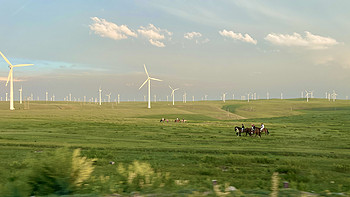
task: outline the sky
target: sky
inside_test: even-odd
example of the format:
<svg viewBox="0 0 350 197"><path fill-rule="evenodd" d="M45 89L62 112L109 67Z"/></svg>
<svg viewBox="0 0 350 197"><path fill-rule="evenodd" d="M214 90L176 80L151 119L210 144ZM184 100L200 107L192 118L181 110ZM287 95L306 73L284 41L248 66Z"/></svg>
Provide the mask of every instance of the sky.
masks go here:
<svg viewBox="0 0 350 197"><path fill-rule="evenodd" d="M101 86L103 97L110 93L113 101L119 93L122 100L143 100L147 92L147 87L139 88L147 78L143 65L145 64L151 77L162 79L162 82L152 81L151 95L157 94L158 100L165 101L171 92L169 85L179 89L175 95L175 100L181 100L183 93L187 92L187 100L201 100L206 94L210 100L218 100L223 93L227 93L226 99L238 99L249 93L256 93L260 99L264 99L268 91L271 98L279 98L282 92L284 98L299 98L303 90L314 91L314 97L325 98L325 92L337 91L338 98L346 98L350 93L350 19L350 1L346 0L329 1L323 0L248 0L229 1L225 0L183 0L121 1L63 0L57 1L35 0L0 0L0 50L12 64L34 64L34 66L14 69L14 97L18 101L19 89L22 85L25 98L33 93L35 99L45 100L45 91L55 95L56 100L61 100L71 93L73 98L94 98L98 96L98 90ZM7 63L0 57L0 95L3 99L10 88L5 86L9 69Z"/></svg>

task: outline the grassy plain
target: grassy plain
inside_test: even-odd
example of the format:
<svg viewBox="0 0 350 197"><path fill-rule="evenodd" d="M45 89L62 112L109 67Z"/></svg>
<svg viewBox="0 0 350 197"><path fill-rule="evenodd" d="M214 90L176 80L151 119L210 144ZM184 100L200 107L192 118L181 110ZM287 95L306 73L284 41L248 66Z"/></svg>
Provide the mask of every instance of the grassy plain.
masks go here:
<svg viewBox="0 0 350 197"><path fill-rule="evenodd" d="M288 182L293 191L305 191L318 194L343 193L349 195L350 187L350 101L340 100L330 102L323 99L313 99L308 103L301 99L273 100L239 101L228 101L224 103L220 101L178 102L173 107L170 102L162 102L152 103L152 109L147 109L144 102L105 103L101 106L93 104L58 102L32 102L28 105L15 105L16 111L8 111L8 102L0 102L0 184L5 184L20 178L29 169L25 162L28 158L35 159L40 152L51 151L59 147L81 148L83 155L89 158L98 158L93 176L109 176L112 182L116 174L117 165L109 165L110 160L117 163L129 164L136 160L150 163L155 170L169 173L173 180L188 180L188 184L168 192L183 195L191 194L196 191L201 192L212 191L212 180L216 179L221 186L226 183L237 188L246 195L269 195L271 191L271 177L274 172L279 172L281 189L284 180ZM251 124L259 125L262 121L270 131L270 136L254 137L236 137L233 126L240 126L243 122L247 127ZM114 193L112 188L95 188L94 192L105 193ZM188 123L173 123L176 117L186 119ZM169 119L169 123L159 123L162 117ZM280 191L288 193L288 189Z"/></svg>

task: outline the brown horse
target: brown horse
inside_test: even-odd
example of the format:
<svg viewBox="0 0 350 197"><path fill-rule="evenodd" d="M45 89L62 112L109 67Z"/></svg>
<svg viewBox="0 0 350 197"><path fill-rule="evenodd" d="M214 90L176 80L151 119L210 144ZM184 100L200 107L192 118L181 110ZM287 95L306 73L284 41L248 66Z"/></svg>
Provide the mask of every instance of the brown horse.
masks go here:
<svg viewBox="0 0 350 197"><path fill-rule="evenodd" d="M255 136L257 136L261 137L261 135L260 128L256 127L255 128L256 129L251 128L248 128L249 132L249 135L252 136L255 134Z"/></svg>
<svg viewBox="0 0 350 197"><path fill-rule="evenodd" d="M240 136L241 136L242 133L246 133L246 137L248 135L250 130L246 128L243 128L243 129L240 127L236 126L235 129L237 137Z"/></svg>
<svg viewBox="0 0 350 197"><path fill-rule="evenodd" d="M260 133L265 133L265 135L269 135L269 132L267 128L262 128L264 129L260 130Z"/></svg>

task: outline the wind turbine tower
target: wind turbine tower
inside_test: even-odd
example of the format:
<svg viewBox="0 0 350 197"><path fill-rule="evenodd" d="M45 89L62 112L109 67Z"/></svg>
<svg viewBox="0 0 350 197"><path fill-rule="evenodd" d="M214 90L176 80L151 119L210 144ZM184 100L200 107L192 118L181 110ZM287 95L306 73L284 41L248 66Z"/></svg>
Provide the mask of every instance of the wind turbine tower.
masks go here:
<svg viewBox="0 0 350 197"><path fill-rule="evenodd" d="M120 94L118 94L118 101L117 101L119 105L120 101Z"/></svg>
<svg viewBox="0 0 350 197"><path fill-rule="evenodd" d="M22 104L22 90L23 90L21 85L21 88L19 89L20 99L19 97L20 101L20 104Z"/></svg>
<svg viewBox="0 0 350 197"><path fill-rule="evenodd" d="M150 105L151 99L151 80L159 81L163 81L162 80L154 78L151 78L148 73L146 67L144 63L144 67L147 77L146 81L141 85L139 89L141 89L148 81L148 108L151 108L151 103Z"/></svg>
<svg viewBox="0 0 350 197"><path fill-rule="evenodd" d="M6 87L8 83L10 80L10 110L14 110L15 109L14 106L13 89L13 68L16 67L32 66L34 64L24 64L12 65L6 57L0 52L0 54L3 58L9 65L10 70L9 73L8 78L6 83Z"/></svg>
<svg viewBox="0 0 350 197"><path fill-rule="evenodd" d="M269 92L267 92L267 97L266 97L268 101L269 99Z"/></svg>
<svg viewBox="0 0 350 197"><path fill-rule="evenodd" d="M48 100L48 92L46 92L46 103Z"/></svg>
<svg viewBox="0 0 350 197"><path fill-rule="evenodd" d="M102 101L102 90L100 86L99 91L99 105L101 105Z"/></svg>
<svg viewBox="0 0 350 197"><path fill-rule="evenodd" d="M174 92L177 90L179 90L179 88L173 89L169 84L169 88L172 90L171 94L173 102L173 106L174 104Z"/></svg>
<svg viewBox="0 0 350 197"><path fill-rule="evenodd" d="M225 98L227 93L223 93L222 98L223 102L225 102Z"/></svg>

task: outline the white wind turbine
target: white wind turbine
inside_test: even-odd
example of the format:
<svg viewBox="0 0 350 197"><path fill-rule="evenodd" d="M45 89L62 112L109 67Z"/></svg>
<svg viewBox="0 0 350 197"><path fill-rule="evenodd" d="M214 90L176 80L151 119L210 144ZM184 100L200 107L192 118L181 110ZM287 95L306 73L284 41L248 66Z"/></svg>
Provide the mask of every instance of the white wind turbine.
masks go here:
<svg viewBox="0 0 350 197"><path fill-rule="evenodd" d="M222 95L222 99L224 103L225 102L226 96L227 93L223 93Z"/></svg>
<svg viewBox="0 0 350 197"><path fill-rule="evenodd" d="M309 91L309 92L305 90L306 95L305 93L305 95L307 99L307 103L309 100L309 95L311 95L311 91Z"/></svg>
<svg viewBox="0 0 350 197"><path fill-rule="evenodd" d="M22 104L22 90L23 92L22 85L20 89L19 88L20 100L20 104Z"/></svg>
<svg viewBox="0 0 350 197"><path fill-rule="evenodd" d="M268 101L269 99L269 92L267 92L267 97L266 97Z"/></svg>
<svg viewBox="0 0 350 197"><path fill-rule="evenodd" d="M147 75L147 79L145 81L140 87L139 89L141 89L148 81L148 108L151 108L151 103L150 105L151 99L151 82L150 84L151 80L159 81L163 81L162 80L154 78L151 78L148 73L146 67L144 63L144 68Z"/></svg>
<svg viewBox="0 0 350 197"><path fill-rule="evenodd" d="M101 105L102 100L102 96L101 93L102 95L102 90L100 86L99 91L99 105Z"/></svg>
<svg viewBox="0 0 350 197"><path fill-rule="evenodd" d="M106 94L106 95L108 98L108 102L110 102L111 94L110 92L110 94Z"/></svg>
<svg viewBox="0 0 350 197"><path fill-rule="evenodd" d="M177 90L179 90L179 88L173 89L169 84L169 88L172 90L171 95L173 99L173 106L174 104L174 92Z"/></svg>
<svg viewBox="0 0 350 197"><path fill-rule="evenodd" d="M333 93L331 94L333 101L333 103L336 99L337 94L336 93L333 89Z"/></svg>
<svg viewBox="0 0 350 197"><path fill-rule="evenodd" d="M15 110L14 105L13 100L14 102L13 93L13 69L14 67L18 67L31 66L35 64L24 64L12 65L6 57L0 52L0 54L3 58L9 65L10 70L9 73L8 78L6 83L6 87L8 83L10 80L10 110Z"/></svg>

